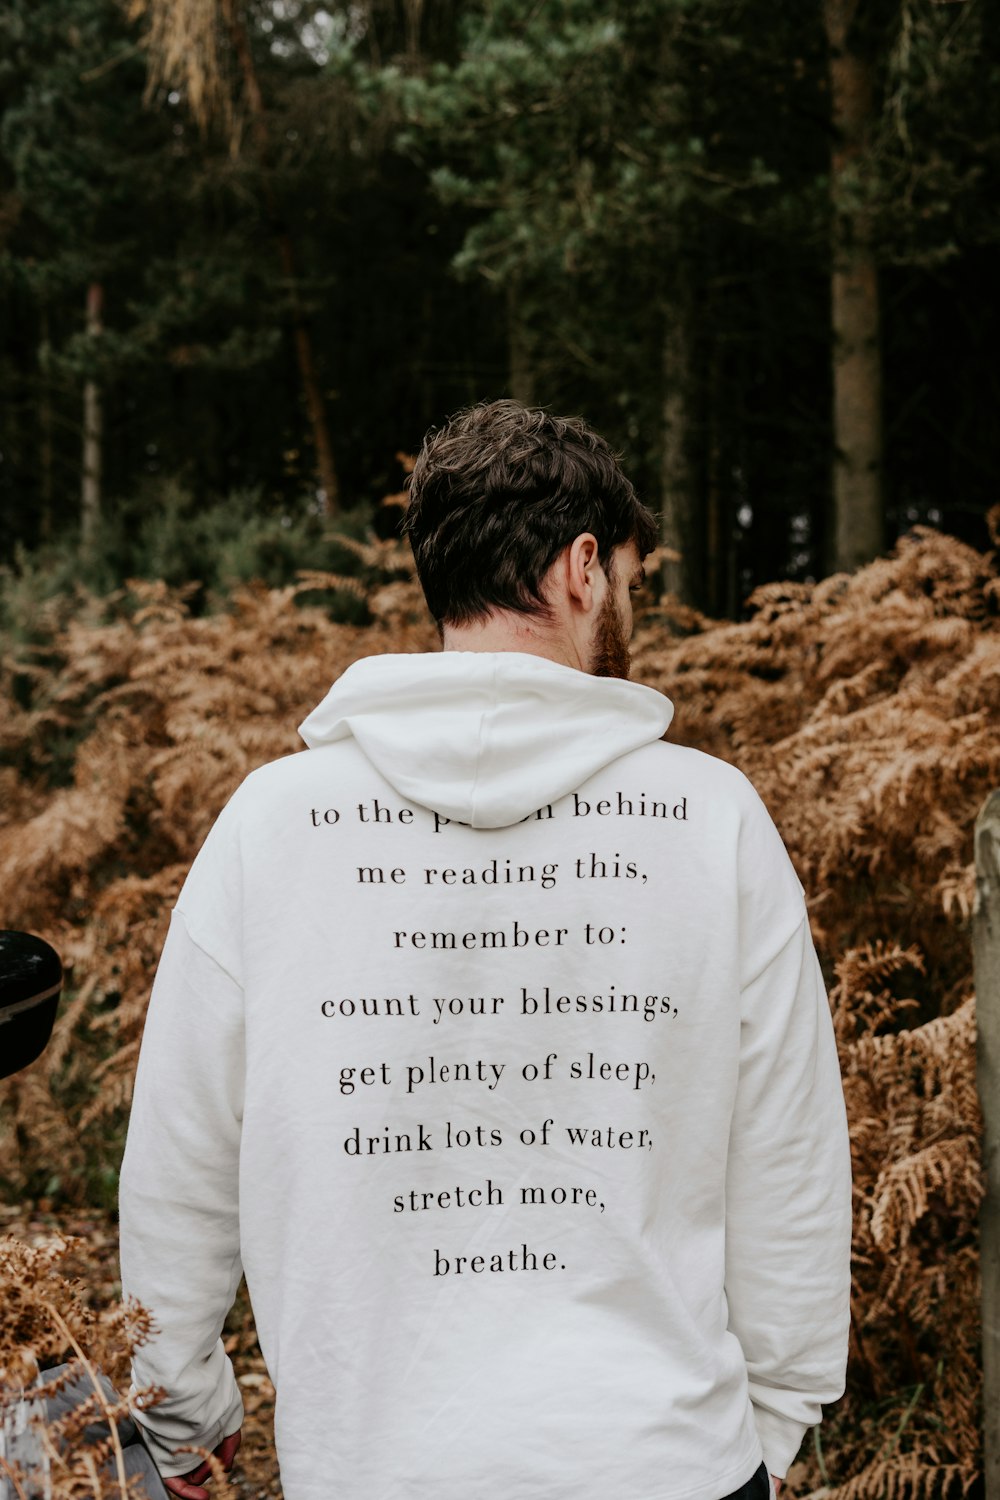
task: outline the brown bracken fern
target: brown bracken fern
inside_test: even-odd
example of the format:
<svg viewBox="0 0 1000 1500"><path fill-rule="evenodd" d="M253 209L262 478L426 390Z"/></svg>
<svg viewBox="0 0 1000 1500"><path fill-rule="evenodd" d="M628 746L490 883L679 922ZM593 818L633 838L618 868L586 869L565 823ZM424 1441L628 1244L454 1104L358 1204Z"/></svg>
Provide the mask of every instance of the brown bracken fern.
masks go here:
<svg viewBox="0 0 1000 1500"><path fill-rule="evenodd" d="M976 1209L981 1195L969 930L972 893L972 827L978 806L1000 778L1000 588L993 556L924 529L854 576L759 588L743 623L715 623L668 605L650 606L636 634L634 676L667 692L677 705L672 737L734 761L751 777L778 823L806 890L817 944L827 972L851 1126L855 1179L854 1303L848 1392L791 1473L792 1493L820 1491L830 1500L910 1500L968 1494L980 1481ZM369 627L344 626L301 599L346 586L340 575L307 574L292 589L241 588L224 614L193 619L185 591L135 583L108 601L82 601L41 646L3 660L0 681L9 710L0 725L0 887L5 893L4 925L40 930L64 952L68 998L47 1056L5 1086L0 1158L10 1194L55 1191L69 1204L92 1194L93 1164L116 1165L149 985L171 906L186 869L221 805L251 768L297 749L295 726L354 658L371 653L436 649L437 639L394 543L370 543L360 561L381 577L368 588Z"/></svg>
<svg viewBox="0 0 1000 1500"><path fill-rule="evenodd" d="M116 1394L110 1380L117 1378L122 1391L128 1388L128 1359L154 1332L148 1314L135 1303L106 1309L98 1316L89 1305L83 1285L60 1273L59 1262L75 1248L72 1241L57 1237L41 1247L28 1246L11 1237L0 1238L0 1303L4 1314L0 1327L0 1417L7 1416L7 1431L13 1432L15 1407L27 1418L28 1437L13 1451L0 1455L0 1471L16 1497L41 1496L48 1500L122 1500L142 1491L137 1477L127 1475L119 1428L129 1417L127 1398ZM45 1420L29 1400L41 1369L60 1367L59 1373L43 1386L47 1397L55 1397L72 1384L80 1392L67 1411ZM156 1391L137 1393L146 1405L155 1404Z"/></svg>

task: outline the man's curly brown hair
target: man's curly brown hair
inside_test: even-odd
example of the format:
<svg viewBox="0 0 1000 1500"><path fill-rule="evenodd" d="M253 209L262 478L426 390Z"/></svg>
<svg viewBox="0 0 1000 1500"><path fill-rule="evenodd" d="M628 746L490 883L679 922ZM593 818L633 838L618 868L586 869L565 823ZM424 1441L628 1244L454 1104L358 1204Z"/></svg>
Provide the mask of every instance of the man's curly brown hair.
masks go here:
<svg viewBox="0 0 1000 1500"><path fill-rule="evenodd" d="M643 557L657 545L656 519L638 498L609 444L580 418L560 418L506 399L464 409L426 437L410 479L410 499L405 526L429 609L439 624L465 624L498 609L544 614L547 609L542 580L560 552L582 533L591 532L597 539L601 564L607 569L614 548L632 539Z"/></svg>

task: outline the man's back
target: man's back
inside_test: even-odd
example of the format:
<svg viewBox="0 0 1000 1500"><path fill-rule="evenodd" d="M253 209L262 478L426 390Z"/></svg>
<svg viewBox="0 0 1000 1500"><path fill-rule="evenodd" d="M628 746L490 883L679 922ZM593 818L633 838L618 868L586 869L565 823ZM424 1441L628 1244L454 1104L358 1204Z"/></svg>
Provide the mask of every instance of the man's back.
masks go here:
<svg viewBox="0 0 1000 1500"><path fill-rule="evenodd" d="M164 1446L200 1416L206 1441L236 1421L238 1398L218 1346L218 1316L244 1265L263 1351L278 1390L277 1437L286 1500L521 1496L525 1500L716 1500L749 1479L762 1455L781 1473L821 1402L840 1394L847 1313L848 1166L836 1056L800 888L766 812L738 771L660 740L670 709L655 693L524 655L456 654L371 659L352 667L303 730L312 749L250 776L218 822L182 893L152 1004L123 1179L124 1272L130 1289L151 1301L164 1331L146 1371L172 1393L146 1420ZM180 1214L212 1225L196 1242L170 1234Z"/></svg>

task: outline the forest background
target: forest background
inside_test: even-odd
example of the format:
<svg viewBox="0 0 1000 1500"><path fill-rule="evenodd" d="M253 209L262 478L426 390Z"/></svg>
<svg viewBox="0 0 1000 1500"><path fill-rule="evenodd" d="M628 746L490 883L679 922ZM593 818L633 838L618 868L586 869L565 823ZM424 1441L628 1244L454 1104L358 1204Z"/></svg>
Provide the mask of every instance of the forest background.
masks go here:
<svg viewBox="0 0 1000 1500"><path fill-rule="evenodd" d="M737 617L752 586L776 578L805 579L870 560L914 523L930 522L982 548L1000 460L997 269L1000 234L1000 40L984 0L827 0L787 7L756 0L494 0L378 0L340 5L286 0L9 0L0 17L0 526L22 573L83 534L86 555L61 571L105 584L129 576L234 576L303 552L320 559L323 513L368 508L401 485L396 453L415 451L426 428L465 403L502 394L584 414L620 448L642 492L664 516L664 541L683 554L666 578L676 594L716 616ZM272 544L244 555L264 529Z"/></svg>
<svg viewBox="0 0 1000 1500"><path fill-rule="evenodd" d="M356 655L436 646L398 531L405 466L427 428L464 403L505 394L583 414L619 446L668 544L638 622L635 674L675 699L675 737L740 764L771 807L801 876L831 993L850 1115L855 1172L855 1290L849 1392L799 1458L790 1492L858 1500L981 1493L977 1216L982 1192L969 931L973 817L1000 777L1000 546L997 327L1000 35L983 0L818 0L806 7L682 0L375 0L346 6L275 0L7 0L0 26L0 923L46 934L67 962L66 1002L47 1056L0 1092L0 1221L16 1233L0 1252L0 1297L17 1312L0 1330L0 1385L85 1346L122 1365L113 1203L136 1050L166 913L215 813L250 768L296 747L294 726ZM268 1430L273 1394L242 1297L226 1330L248 1409L241 1492L279 1494ZM45 1248L54 1231L79 1233L71 1288ZM75 1457L54 1472L55 1494L73 1494Z"/></svg>

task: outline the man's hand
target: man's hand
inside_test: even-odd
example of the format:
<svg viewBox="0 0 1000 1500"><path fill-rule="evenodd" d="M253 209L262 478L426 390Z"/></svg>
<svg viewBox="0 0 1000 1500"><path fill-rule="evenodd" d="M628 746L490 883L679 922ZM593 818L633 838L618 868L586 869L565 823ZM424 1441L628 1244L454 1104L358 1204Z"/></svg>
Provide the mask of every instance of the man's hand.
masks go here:
<svg viewBox="0 0 1000 1500"><path fill-rule="evenodd" d="M780 1495L783 1480L772 1475L771 1478L774 1489L775 1496Z"/></svg>
<svg viewBox="0 0 1000 1500"><path fill-rule="evenodd" d="M207 1462L203 1461L195 1468L185 1475L165 1478L163 1482L168 1491L184 1500L209 1500L209 1491L203 1486L212 1472ZM241 1430L225 1438L213 1451L214 1455L220 1462L227 1473L231 1470L235 1456L241 1444Z"/></svg>

